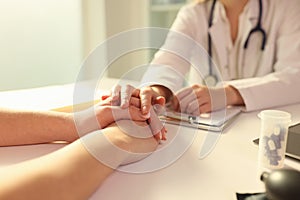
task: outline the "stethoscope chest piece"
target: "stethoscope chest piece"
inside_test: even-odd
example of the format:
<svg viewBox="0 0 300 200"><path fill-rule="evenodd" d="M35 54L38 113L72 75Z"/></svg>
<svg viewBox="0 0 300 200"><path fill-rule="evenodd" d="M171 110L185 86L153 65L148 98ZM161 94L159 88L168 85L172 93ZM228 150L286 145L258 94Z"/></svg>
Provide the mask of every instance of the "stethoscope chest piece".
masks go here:
<svg viewBox="0 0 300 200"><path fill-rule="evenodd" d="M209 87L211 87L216 86L217 82L217 77L213 75L207 75L204 79L203 84Z"/></svg>

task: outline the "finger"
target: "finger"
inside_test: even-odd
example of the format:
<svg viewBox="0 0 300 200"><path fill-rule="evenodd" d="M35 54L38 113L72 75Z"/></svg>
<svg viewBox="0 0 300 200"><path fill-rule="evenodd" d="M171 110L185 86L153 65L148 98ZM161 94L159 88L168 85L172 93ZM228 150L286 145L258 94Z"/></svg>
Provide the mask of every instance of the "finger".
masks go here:
<svg viewBox="0 0 300 200"><path fill-rule="evenodd" d="M176 93L177 98L180 99L184 98L184 97L193 92L193 88L191 87L186 87L188 88L184 88L180 90Z"/></svg>
<svg viewBox="0 0 300 200"><path fill-rule="evenodd" d="M127 108L129 106L129 102L132 94L132 92L135 88L132 86L128 84L127 84L124 90L123 88L121 91L121 105L119 105L123 108Z"/></svg>
<svg viewBox="0 0 300 200"><path fill-rule="evenodd" d="M120 85L117 85L113 86L111 93L111 95L113 98L114 99L119 98L120 97L121 87Z"/></svg>
<svg viewBox="0 0 300 200"><path fill-rule="evenodd" d="M165 102L166 102L165 98L163 96L159 96L155 98L154 103L154 104L158 104L162 106L165 106Z"/></svg>
<svg viewBox="0 0 300 200"><path fill-rule="evenodd" d="M161 140L166 141L167 139L166 135L167 131L165 127L163 127L163 129L155 134L154 137L160 144Z"/></svg>
<svg viewBox="0 0 300 200"><path fill-rule="evenodd" d="M200 99L196 99L191 102L189 104L186 110L186 111L188 114L195 113L197 110L200 115L199 107L200 109L199 100Z"/></svg>
<svg viewBox="0 0 300 200"><path fill-rule="evenodd" d="M154 135L153 136L159 144L161 140L161 136L160 133L161 132L157 133Z"/></svg>
<svg viewBox="0 0 300 200"><path fill-rule="evenodd" d="M112 96L111 101L111 105L114 106L120 106L120 98L117 98L115 95L114 99Z"/></svg>
<svg viewBox="0 0 300 200"><path fill-rule="evenodd" d="M189 113L190 115L195 116L199 116L201 114L200 109L201 108L196 108L195 110Z"/></svg>
<svg viewBox="0 0 300 200"><path fill-rule="evenodd" d="M161 115L165 113L166 110L164 106L162 106L159 104L154 104L153 107L154 110L157 115Z"/></svg>
<svg viewBox="0 0 300 200"><path fill-rule="evenodd" d="M151 109L150 112L150 120L148 120L150 127L154 136L157 134L159 134L160 139L162 138L161 131L164 130L165 130L163 125L161 121L160 121L158 117L155 113L153 109Z"/></svg>
<svg viewBox="0 0 300 200"><path fill-rule="evenodd" d="M132 95L131 96L133 97L140 98L140 89L136 88L132 91Z"/></svg>
<svg viewBox="0 0 300 200"><path fill-rule="evenodd" d="M142 107L141 106L141 103L139 98L135 97L131 97L130 100L129 104L138 108Z"/></svg>
<svg viewBox="0 0 300 200"><path fill-rule="evenodd" d="M160 139L161 140L165 141L166 139L167 141L166 132L167 134L167 130L164 126L160 131L159 133Z"/></svg>
<svg viewBox="0 0 300 200"><path fill-rule="evenodd" d="M206 103L208 104L204 104L200 106L200 113L208 113L212 111L212 108L210 103Z"/></svg>
<svg viewBox="0 0 300 200"><path fill-rule="evenodd" d="M127 109L123 109L119 107L113 107L114 109L114 113L118 118L118 120L123 119L129 119L133 121L146 121L150 118L150 114L146 115L143 115L139 108L138 108L134 106L129 106L129 108Z"/></svg>
<svg viewBox="0 0 300 200"><path fill-rule="evenodd" d="M210 96L206 96L208 95L201 97L203 96L198 97L196 101L191 102L187 110L188 113L196 113L198 115L202 113L210 112L212 108L211 105L212 104L211 101Z"/></svg>
<svg viewBox="0 0 300 200"><path fill-rule="evenodd" d="M152 103L152 91L151 87L145 87L140 90L141 107L142 113L145 114L149 113Z"/></svg>
<svg viewBox="0 0 300 200"><path fill-rule="evenodd" d="M156 114L159 115L160 115L164 113L166 109L165 108L165 98L163 96L160 96L156 97L156 98L154 102L153 108Z"/></svg>
<svg viewBox="0 0 300 200"><path fill-rule="evenodd" d="M111 105L114 106L119 106L120 104L120 97L121 87L120 85L116 85L112 88L111 95L112 99L111 101Z"/></svg>
<svg viewBox="0 0 300 200"><path fill-rule="evenodd" d="M172 103L166 108L168 108L175 111L180 112L181 112L181 111L180 107L179 102L176 96L174 95L172 98L170 103Z"/></svg>
<svg viewBox="0 0 300 200"><path fill-rule="evenodd" d="M175 107L173 108L177 111L186 113L186 109L189 103L195 99L197 97L192 98L191 94L195 93L192 87L187 87L189 88L184 88L179 91L175 94L174 103L173 103Z"/></svg>
<svg viewBox="0 0 300 200"><path fill-rule="evenodd" d="M181 110L181 112L187 113L187 109L189 104L194 101L198 99L197 98L195 94L194 93L193 91L191 94L190 92L190 94L186 96L181 99L178 99L180 108Z"/></svg>
<svg viewBox="0 0 300 200"><path fill-rule="evenodd" d="M211 104L207 103L208 104L204 104L199 107L199 109L197 109L193 112L190 114L194 116L199 116L200 114L207 113L211 112Z"/></svg>
<svg viewBox="0 0 300 200"><path fill-rule="evenodd" d="M162 130L161 129L162 136L162 140L165 140L163 141L167 140L166 134L167 132L167 130L164 126Z"/></svg>

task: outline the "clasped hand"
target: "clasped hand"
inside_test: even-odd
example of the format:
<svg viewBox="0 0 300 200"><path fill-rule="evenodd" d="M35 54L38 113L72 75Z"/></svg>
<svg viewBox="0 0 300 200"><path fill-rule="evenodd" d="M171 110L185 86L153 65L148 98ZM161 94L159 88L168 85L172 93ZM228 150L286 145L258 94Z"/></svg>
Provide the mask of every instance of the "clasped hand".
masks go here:
<svg viewBox="0 0 300 200"><path fill-rule="evenodd" d="M182 89L173 94L166 88L158 85L150 87L150 86L143 87L139 89L135 88L132 86L128 85L124 88L121 88L121 86L117 86L112 89L111 95L112 101L112 105L120 105L123 109L133 104L136 108L140 108L143 114L149 114L153 105L160 105L160 108L166 104L167 109L178 112L180 112L196 116L201 113L205 113L220 109L226 107L227 103L226 94L226 87L222 87L208 88L207 86L195 84L196 85L189 86ZM161 94L170 94L170 96L163 97ZM167 105L165 99L168 99ZM163 90L168 90L167 92Z"/></svg>
<svg viewBox="0 0 300 200"><path fill-rule="evenodd" d="M123 96L120 92L121 86L117 86L112 89L111 95L106 95L102 96L100 102L93 107L89 109L80 112L75 115L75 120L78 119L76 123L80 135L84 135L89 132L100 129L104 129L113 123L122 120L130 120L134 122L145 122L149 127L154 137L157 141L166 140L166 129L158 117L158 115L161 111L160 112L160 108L164 106L164 98L160 98L157 105L149 105L147 112L143 112L141 108L141 102L138 94L139 90L132 90L133 94L129 99L127 95L126 98L120 98ZM125 103L121 102L124 99L129 100ZM130 94L129 90L127 94ZM134 87L129 87L132 89Z"/></svg>

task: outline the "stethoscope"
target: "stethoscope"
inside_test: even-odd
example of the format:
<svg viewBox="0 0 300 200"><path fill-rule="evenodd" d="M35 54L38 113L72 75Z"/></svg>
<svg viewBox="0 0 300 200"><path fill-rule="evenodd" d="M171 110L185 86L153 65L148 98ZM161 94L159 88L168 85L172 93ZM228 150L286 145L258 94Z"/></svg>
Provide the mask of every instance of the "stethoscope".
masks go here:
<svg viewBox="0 0 300 200"><path fill-rule="evenodd" d="M259 14L257 23L255 27L251 29L243 46L244 50L246 50L248 46L248 44L252 34L256 32L258 32L262 34L262 39L261 50L264 51L266 43L267 36L265 31L262 27L261 24L263 8L262 5L262 0L258 0L259 2ZM204 79L204 84L208 86L214 86L217 84L218 80L217 76L213 74L212 51L212 40L210 34L208 30L208 59L209 69L209 73ZM212 25L213 21L213 15L215 7L216 1L218 0L213 0L212 6L210 12L208 23L208 27L209 29Z"/></svg>

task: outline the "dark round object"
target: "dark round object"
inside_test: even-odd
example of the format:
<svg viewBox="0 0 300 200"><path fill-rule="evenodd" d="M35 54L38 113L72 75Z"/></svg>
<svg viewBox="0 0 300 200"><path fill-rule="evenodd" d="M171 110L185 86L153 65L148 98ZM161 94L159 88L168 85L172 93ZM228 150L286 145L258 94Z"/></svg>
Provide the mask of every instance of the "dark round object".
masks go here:
<svg viewBox="0 0 300 200"><path fill-rule="evenodd" d="M261 180L265 183L266 192L268 199L275 200L300 200L300 172L295 170L289 169L281 169L279 170L275 170L269 173L268 172L264 172L261 176Z"/></svg>

